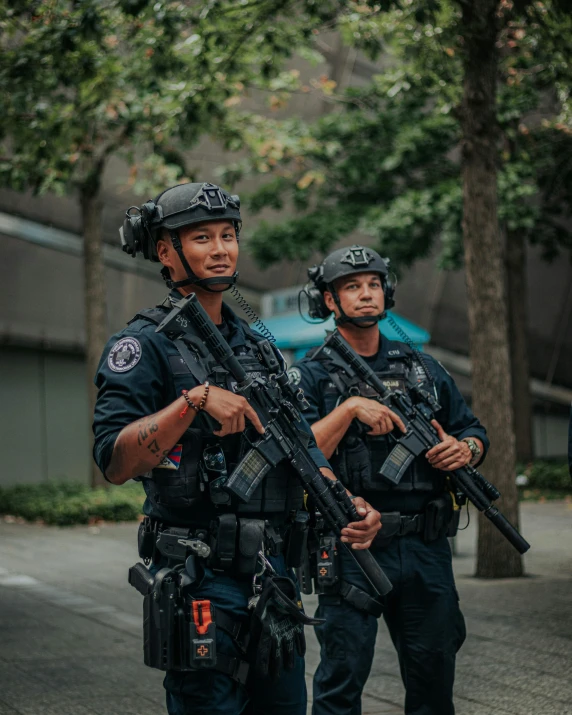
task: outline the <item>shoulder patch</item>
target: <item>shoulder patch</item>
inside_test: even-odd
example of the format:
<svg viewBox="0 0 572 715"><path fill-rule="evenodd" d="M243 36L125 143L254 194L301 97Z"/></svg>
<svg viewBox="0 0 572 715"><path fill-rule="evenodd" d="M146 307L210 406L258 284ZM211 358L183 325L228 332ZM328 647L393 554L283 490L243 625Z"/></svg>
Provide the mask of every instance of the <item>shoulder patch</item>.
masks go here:
<svg viewBox="0 0 572 715"><path fill-rule="evenodd" d="M112 371L120 373L131 370L140 360L142 352L141 344L136 338L130 337L125 337L116 342L111 349L108 358L108 366Z"/></svg>
<svg viewBox="0 0 572 715"><path fill-rule="evenodd" d="M302 377L301 371L296 367L291 367L287 372L291 384L295 385L299 385L301 381Z"/></svg>

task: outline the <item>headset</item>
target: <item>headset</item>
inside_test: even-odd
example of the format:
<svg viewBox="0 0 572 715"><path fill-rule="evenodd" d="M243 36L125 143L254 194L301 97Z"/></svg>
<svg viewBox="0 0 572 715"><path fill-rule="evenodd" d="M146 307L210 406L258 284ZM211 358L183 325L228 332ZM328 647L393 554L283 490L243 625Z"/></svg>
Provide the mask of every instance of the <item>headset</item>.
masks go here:
<svg viewBox="0 0 572 715"><path fill-rule="evenodd" d="M337 292L332 284L325 283L323 279L323 265L314 265L308 269L308 276L310 281L300 292L298 298L298 306L301 317L308 322L323 322L328 319L332 312L326 305L324 298L324 293L327 289L331 293L341 311L341 309ZM388 277L382 277L382 283L384 298L384 311L379 319L385 318L386 311L391 309L395 304L395 281L391 281ZM301 302L305 295L308 305L307 311L309 316L312 320L308 321L303 314ZM388 270L390 265L390 258L383 258ZM349 273L346 275L353 275Z"/></svg>
<svg viewBox="0 0 572 715"><path fill-rule="evenodd" d="M163 219L162 207L157 205L151 199L140 207L132 206L127 209L123 225L119 230L122 247L122 250L133 257L142 252L144 259L159 263L155 242L148 228L154 224L160 224Z"/></svg>

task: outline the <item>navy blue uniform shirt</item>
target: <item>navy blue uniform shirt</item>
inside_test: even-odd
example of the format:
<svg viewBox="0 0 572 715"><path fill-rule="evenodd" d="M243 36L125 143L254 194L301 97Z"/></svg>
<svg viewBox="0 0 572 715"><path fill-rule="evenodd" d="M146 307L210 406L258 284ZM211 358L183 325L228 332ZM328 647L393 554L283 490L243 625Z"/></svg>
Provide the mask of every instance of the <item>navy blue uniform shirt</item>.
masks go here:
<svg viewBox="0 0 572 715"><path fill-rule="evenodd" d="M480 460L485 456L490 444L485 429L469 408L452 378L442 365L432 357L424 353L423 358L434 380L438 401L442 408L434 415L445 431L459 440L470 436L481 439L485 451ZM303 414L311 425L323 418L332 411L334 406L327 404L326 388L330 382L330 377L323 363L309 357L305 357L289 371L290 378L301 386L311 407ZM380 346L377 356L365 358L371 368L377 372L388 371L391 360L410 351L404 343L396 341L390 341L380 333Z"/></svg>
<svg viewBox="0 0 572 715"><path fill-rule="evenodd" d="M109 465L116 439L123 428L135 421L159 411L181 396L176 391L169 360L180 362L180 356L173 342L163 333L156 333L156 325L145 319L137 318L125 328L111 337L104 349L94 381L99 390L95 410L93 428L95 438L94 447L94 458L104 475ZM225 338L236 354L246 346L247 342L242 322L229 307L223 304L222 310ZM312 439L308 448L319 467L329 467L329 464ZM189 373L186 388L191 389L199 383ZM180 298L179 293L174 293L173 297ZM309 426L305 423L307 429L311 434Z"/></svg>

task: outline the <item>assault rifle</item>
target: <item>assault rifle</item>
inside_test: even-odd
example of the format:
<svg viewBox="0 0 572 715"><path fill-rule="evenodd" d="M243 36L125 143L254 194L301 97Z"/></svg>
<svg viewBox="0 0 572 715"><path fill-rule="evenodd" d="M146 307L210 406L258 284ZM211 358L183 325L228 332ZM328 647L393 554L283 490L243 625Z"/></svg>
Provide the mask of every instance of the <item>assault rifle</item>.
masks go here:
<svg viewBox="0 0 572 715"><path fill-rule="evenodd" d="M235 393L245 397L256 412L265 429L264 434L251 444L251 448L228 478L223 489L246 503L269 471L285 460L290 464L328 527L340 538L343 527L362 519L341 483L324 477L308 451L309 434L302 427L300 411L305 401L302 390L296 390L290 383L269 342L263 339L258 344L260 355L270 374L269 378L249 376L222 335L203 308L193 292L174 304L174 308L157 328L157 332L173 333L183 338L194 335L192 327L217 361L228 370L237 383ZM376 592L381 596L389 592L393 586L368 550L354 550L341 542L353 557Z"/></svg>
<svg viewBox="0 0 572 715"><path fill-rule="evenodd" d="M411 386L406 393L400 390L390 391L365 361L361 358L338 332L334 331L329 334L323 346L314 357L321 351L350 377L357 376L377 392L377 400L385 405L401 418L406 428L406 433L396 441L395 446L379 470L379 474L393 485L397 485L408 467L417 456L441 443L436 429L431 423L441 406L432 394L418 386ZM492 502L500 497L500 492L474 468L467 466L447 473L455 491L470 502L491 521L516 550L523 555L531 546Z"/></svg>

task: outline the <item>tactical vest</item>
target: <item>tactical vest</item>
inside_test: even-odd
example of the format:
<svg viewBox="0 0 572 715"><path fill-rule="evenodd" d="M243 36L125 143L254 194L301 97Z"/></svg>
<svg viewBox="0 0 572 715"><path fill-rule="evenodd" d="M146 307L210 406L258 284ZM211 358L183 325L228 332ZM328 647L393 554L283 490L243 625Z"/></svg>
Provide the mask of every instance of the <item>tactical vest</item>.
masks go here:
<svg viewBox="0 0 572 715"><path fill-rule="evenodd" d="M390 435L372 436L368 435L369 428L354 420L330 459L333 470L350 490L359 495L365 492L443 492L445 480L442 473L432 468L423 455L417 458L408 469L397 486L388 483L377 473L396 443ZM387 357L389 364L387 369L375 373L390 391L400 390L405 391L412 384L427 382L427 376L423 366L415 357L412 350L406 344L390 341ZM322 351L315 356L309 352L308 357L320 361L328 372L330 379L324 391L325 415L329 413L344 400L352 396L373 398L377 395L374 390L356 377L352 378L332 363Z"/></svg>
<svg viewBox="0 0 572 715"><path fill-rule="evenodd" d="M303 488L288 463L280 464L265 477L247 504L234 500L220 487L225 473L220 471L221 465L226 465L226 474L230 475L250 447L243 435L237 434L219 438L212 433L218 427L207 413L201 411L168 456L144 478L145 491L156 513L174 512L196 522L206 523L216 515L230 512L250 516L280 517L303 507ZM200 383L208 380L210 384L233 391L236 384L228 372L208 352L199 338L191 344L177 340L172 342L180 354L168 356L176 396L184 389L189 389L192 376ZM249 376L268 376L268 369L259 361L257 343L264 339L255 334L241 321L247 344L235 355ZM165 310L157 308L140 312L133 320L141 318L157 324L165 318ZM220 449L224 455L224 461L220 455Z"/></svg>

